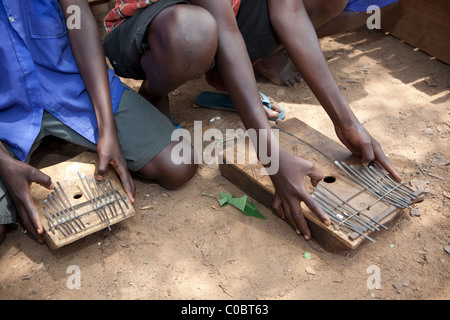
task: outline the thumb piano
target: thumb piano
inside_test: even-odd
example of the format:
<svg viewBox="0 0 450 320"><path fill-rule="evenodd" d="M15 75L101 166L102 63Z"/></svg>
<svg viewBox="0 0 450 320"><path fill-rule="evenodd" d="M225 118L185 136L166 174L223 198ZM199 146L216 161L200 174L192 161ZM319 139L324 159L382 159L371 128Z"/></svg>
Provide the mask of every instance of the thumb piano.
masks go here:
<svg viewBox="0 0 450 320"><path fill-rule="evenodd" d="M52 250L62 247L96 232L107 228L111 230L111 226L135 215L135 210L127 197L119 178L113 170L109 170L104 180L96 181L95 176L97 154L92 152L84 152L77 157L40 170L52 178L54 188L50 190L36 184L32 185L31 192L43 226L45 241Z"/></svg>

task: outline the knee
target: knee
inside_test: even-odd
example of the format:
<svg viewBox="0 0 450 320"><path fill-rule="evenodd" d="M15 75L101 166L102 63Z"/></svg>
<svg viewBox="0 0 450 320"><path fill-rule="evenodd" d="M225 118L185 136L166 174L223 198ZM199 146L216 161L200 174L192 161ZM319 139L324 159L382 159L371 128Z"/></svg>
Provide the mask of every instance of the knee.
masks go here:
<svg viewBox="0 0 450 320"><path fill-rule="evenodd" d="M218 42L218 28L215 18L206 10L200 7L192 5L176 5L169 7L160 13L155 19L151 25L151 29L148 33L147 40L152 51L160 53L160 58L167 62L165 65L176 72L183 71L193 77L199 77L205 73L209 68L217 50Z"/></svg>
<svg viewBox="0 0 450 320"><path fill-rule="evenodd" d="M321 9L323 13L324 16L329 19L335 18L337 16L344 10L348 3L348 0L342 0L330 1L329 0L321 2Z"/></svg>
<svg viewBox="0 0 450 320"><path fill-rule="evenodd" d="M140 178L155 181L165 188L172 190L177 189L185 184L194 176L198 169L198 164L195 163L194 158L195 153L191 144L184 140L180 142L173 142L164 149L153 159L137 173ZM184 154L183 162L178 161L180 149Z"/></svg>

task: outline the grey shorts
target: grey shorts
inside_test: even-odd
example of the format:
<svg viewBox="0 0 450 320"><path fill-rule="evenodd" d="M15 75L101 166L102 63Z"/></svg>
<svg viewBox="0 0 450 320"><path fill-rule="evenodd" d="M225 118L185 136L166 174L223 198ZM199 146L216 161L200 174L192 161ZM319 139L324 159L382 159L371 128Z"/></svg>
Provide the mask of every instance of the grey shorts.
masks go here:
<svg viewBox="0 0 450 320"><path fill-rule="evenodd" d="M169 120L145 99L136 92L131 89L126 87L122 96L115 119L120 144L128 165L129 170L134 172L139 170L161 151L171 143L171 136L175 128ZM42 123L41 130L32 147L30 154L37 149L42 139L49 136L53 136L96 152L96 145L92 143L68 127L49 113L44 112ZM16 223L16 211L11 199L6 189L0 179L0 225L11 224ZM16 158L10 147L5 143L3 143L6 149Z"/></svg>

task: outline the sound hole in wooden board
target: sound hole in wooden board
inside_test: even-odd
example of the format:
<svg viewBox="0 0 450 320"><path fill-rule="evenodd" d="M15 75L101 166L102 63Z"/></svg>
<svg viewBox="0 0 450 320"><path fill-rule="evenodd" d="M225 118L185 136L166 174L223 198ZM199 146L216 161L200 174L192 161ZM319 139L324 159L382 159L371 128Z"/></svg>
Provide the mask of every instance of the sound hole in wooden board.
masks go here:
<svg viewBox="0 0 450 320"><path fill-rule="evenodd" d="M328 176L324 177L323 181L326 183L334 183L336 180L336 178L332 176Z"/></svg>

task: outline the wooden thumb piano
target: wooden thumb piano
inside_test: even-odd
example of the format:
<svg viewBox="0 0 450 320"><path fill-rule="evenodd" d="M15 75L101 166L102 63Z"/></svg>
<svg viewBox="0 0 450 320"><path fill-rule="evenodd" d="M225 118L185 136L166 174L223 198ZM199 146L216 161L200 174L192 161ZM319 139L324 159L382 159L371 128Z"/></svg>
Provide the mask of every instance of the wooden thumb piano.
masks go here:
<svg viewBox="0 0 450 320"><path fill-rule="evenodd" d="M375 242L373 233L388 229L387 224L406 208L418 202L423 200L421 192L412 190L404 183L394 180L387 172L376 166L362 167L360 158L353 156L349 150L297 119L293 118L285 121L273 127L278 130L280 144L292 153L311 161L324 173L325 177L316 188L308 187L312 196L329 216L332 222L331 226L326 226L302 203L302 209L311 231L312 239L322 246L326 251L346 251L356 249L364 240ZM227 140L219 166L221 174L266 207L271 208L275 191L269 176L264 173L264 168L259 162L255 163L249 159L255 158L253 147L249 146L248 138L245 148L237 147L233 140ZM242 160L242 152L247 152L245 156L246 161L237 161L239 156Z"/></svg>

